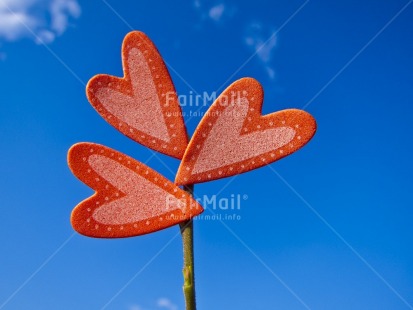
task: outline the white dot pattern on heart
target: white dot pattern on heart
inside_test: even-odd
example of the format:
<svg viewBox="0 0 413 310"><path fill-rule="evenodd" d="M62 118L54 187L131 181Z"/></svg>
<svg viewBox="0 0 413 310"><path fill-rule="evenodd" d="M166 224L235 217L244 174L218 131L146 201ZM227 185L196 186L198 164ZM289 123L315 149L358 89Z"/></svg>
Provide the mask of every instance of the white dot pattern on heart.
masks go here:
<svg viewBox="0 0 413 310"><path fill-rule="evenodd" d="M105 108L119 119L123 121L119 126L125 124L142 132L148 133L153 137L166 142L170 142L170 139L157 93L156 85L151 77L152 75L145 58L137 47L129 50L128 63L133 92L132 96L123 94L123 93L112 89L108 87L101 87L96 92L96 96Z"/></svg>
<svg viewBox="0 0 413 310"><path fill-rule="evenodd" d="M168 211L178 210L182 205L182 201L171 195L166 191L145 178L129 169L118 162L105 156L99 155L90 155L88 162L92 169L108 182L125 194L122 198L112 198L105 196L105 203L94 211L92 217L96 221L106 225L116 225L132 223L158 216ZM169 203L167 207L165 203L167 198Z"/></svg>
<svg viewBox="0 0 413 310"><path fill-rule="evenodd" d="M228 107L224 111L219 114L217 119L203 145L196 161L193 167L192 174L202 173L208 171L246 160L279 148L289 143L295 137L295 130L290 127L283 127L271 128L240 135L241 130L249 109L249 103L247 98L243 97L239 99L234 99ZM253 159L252 164L256 164ZM199 144L195 147L199 148Z"/></svg>

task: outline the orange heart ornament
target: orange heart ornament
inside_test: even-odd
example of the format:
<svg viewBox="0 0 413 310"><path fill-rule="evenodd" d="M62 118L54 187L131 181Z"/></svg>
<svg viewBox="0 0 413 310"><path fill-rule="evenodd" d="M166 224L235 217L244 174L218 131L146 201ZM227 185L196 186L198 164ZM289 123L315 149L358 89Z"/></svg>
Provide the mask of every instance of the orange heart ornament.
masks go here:
<svg viewBox="0 0 413 310"><path fill-rule="evenodd" d="M261 114L263 99L263 90L261 84L253 78L242 78L232 84L215 100L202 119L189 143L177 173L175 183L181 185L205 182L231 176L245 172L264 166L289 155L304 146L314 135L316 131L316 121L310 114L302 110L294 109L288 109L265 115Z"/></svg>
<svg viewBox="0 0 413 310"><path fill-rule="evenodd" d="M152 149L176 158L181 159L188 143L188 138L177 95L172 81L163 59L150 39L143 33L139 31L133 31L126 35L122 47L122 57L124 73L124 77L120 78L109 75L102 74L94 76L88 83L86 89L88 99L91 104L104 119L114 127L133 140Z"/></svg>
<svg viewBox="0 0 413 310"><path fill-rule="evenodd" d="M161 175L145 165L121 153L102 145L91 143L79 143L72 146L68 154L68 164L74 175L97 192L79 204L72 210L71 221L73 228L81 234L92 237L103 238L115 238L128 237L146 234L172 226L196 216L203 212L203 208L186 192Z"/></svg>

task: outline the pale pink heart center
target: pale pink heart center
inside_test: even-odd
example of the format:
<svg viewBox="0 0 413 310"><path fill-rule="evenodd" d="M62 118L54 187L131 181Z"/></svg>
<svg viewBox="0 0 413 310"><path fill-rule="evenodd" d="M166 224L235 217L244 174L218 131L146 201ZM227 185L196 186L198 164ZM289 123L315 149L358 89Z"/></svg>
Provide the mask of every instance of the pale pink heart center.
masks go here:
<svg viewBox="0 0 413 310"><path fill-rule="evenodd" d="M247 134L242 134L242 128L249 109L249 103L247 98L243 97L237 99L233 99L226 109L221 112L218 118L204 143L199 155L193 168L192 174L200 173L240 162L247 159L253 158L270 151L275 150L289 143L294 137L296 132L293 128L285 126L258 131Z"/></svg>
<svg viewBox="0 0 413 310"><path fill-rule="evenodd" d="M151 71L142 53L136 48L132 48L129 53L128 58L128 63L133 92L131 96L107 87L102 87L96 91L96 96L102 104L107 110L118 118L126 123L130 126L148 134L153 137L157 138L166 142L170 141L166 123L161 108L161 104L158 97L155 84L151 74Z"/></svg>
<svg viewBox="0 0 413 310"><path fill-rule="evenodd" d="M182 210L184 202L169 193L116 161L101 155L91 155L88 160L91 167L103 178L119 190L119 195L125 194L125 196L110 202L105 203L105 201L100 202L100 207L95 210L92 217L99 222L108 225L120 225L144 220L153 217L160 216L166 212L178 209ZM106 199L112 199L111 196Z"/></svg>

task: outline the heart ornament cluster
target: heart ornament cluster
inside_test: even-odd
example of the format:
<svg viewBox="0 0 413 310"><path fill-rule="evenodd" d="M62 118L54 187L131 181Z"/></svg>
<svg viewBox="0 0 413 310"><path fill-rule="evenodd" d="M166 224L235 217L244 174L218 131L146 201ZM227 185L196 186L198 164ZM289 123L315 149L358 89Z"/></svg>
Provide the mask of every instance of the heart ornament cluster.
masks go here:
<svg viewBox="0 0 413 310"><path fill-rule="evenodd" d="M316 122L310 114L302 110L288 109L262 116L263 90L259 82L251 78L243 78L234 82L218 97L205 114L189 141L174 85L162 57L150 39L143 32L133 31L125 37L122 48L122 57L124 74L122 78L102 74L94 76L88 83L86 92L90 103L107 122L125 135L146 147L181 160L174 183L140 162L117 151L96 143L77 143L68 152L68 164L74 175L94 190L95 194L78 204L72 212L71 223L75 230L86 236L102 238L116 238L136 236L153 232L187 221L203 212L202 206L179 186L205 182L235 175L261 167L289 155L304 146L315 134Z"/></svg>

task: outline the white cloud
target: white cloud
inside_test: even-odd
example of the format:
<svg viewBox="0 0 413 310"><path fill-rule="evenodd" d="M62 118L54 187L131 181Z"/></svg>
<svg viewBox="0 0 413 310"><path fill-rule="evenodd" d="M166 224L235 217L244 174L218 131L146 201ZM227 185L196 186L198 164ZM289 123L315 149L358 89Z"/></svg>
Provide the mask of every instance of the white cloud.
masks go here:
<svg viewBox="0 0 413 310"><path fill-rule="evenodd" d="M226 8L223 2L210 8L209 10L209 14L208 14L210 18L211 19L217 22L219 22L222 18Z"/></svg>
<svg viewBox="0 0 413 310"><path fill-rule="evenodd" d="M219 24L231 18L235 15L236 11L235 7L224 2L215 3L214 5L208 4L208 1L202 0L194 0L193 5L195 9L199 15L201 22L207 21L211 21L215 23Z"/></svg>
<svg viewBox="0 0 413 310"><path fill-rule="evenodd" d="M275 49L277 45L277 39L276 32L270 27L258 22L251 22L247 27L244 39L245 44L255 52L263 65L270 79L275 79L275 72L271 66L271 62Z"/></svg>
<svg viewBox="0 0 413 310"><path fill-rule="evenodd" d="M248 25L246 32L245 38L245 42L248 46L252 47L257 54L260 59L264 62L268 62L271 60L272 54L277 43L277 38L274 31L271 31L266 27L262 24L257 22L253 22Z"/></svg>
<svg viewBox="0 0 413 310"><path fill-rule="evenodd" d="M170 299L166 298L162 297L164 298L158 298L155 305L156 309L165 310L178 310L178 308ZM131 304L128 308L128 310L147 310L147 308L143 308L143 307L137 304ZM153 309L153 307L150 308Z"/></svg>
<svg viewBox="0 0 413 310"><path fill-rule="evenodd" d="M53 0L50 5L50 12L52 17L51 24L51 28L57 35L61 35L65 31L68 26L69 17L79 18L81 12L80 7L76 0Z"/></svg>
<svg viewBox="0 0 413 310"><path fill-rule="evenodd" d="M159 298L157 302L157 306L160 308L163 308L169 310L176 310L179 308L174 304L167 298Z"/></svg>
<svg viewBox="0 0 413 310"><path fill-rule="evenodd" d="M39 44L52 42L56 37L61 35L65 32L69 25L69 20L79 18L81 10L77 0L0 0L0 41L16 41L25 38L30 38Z"/></svg>

